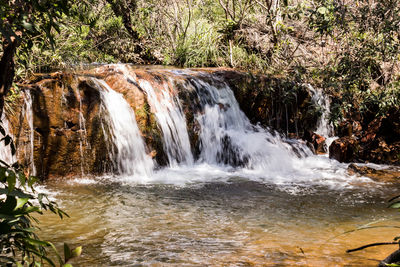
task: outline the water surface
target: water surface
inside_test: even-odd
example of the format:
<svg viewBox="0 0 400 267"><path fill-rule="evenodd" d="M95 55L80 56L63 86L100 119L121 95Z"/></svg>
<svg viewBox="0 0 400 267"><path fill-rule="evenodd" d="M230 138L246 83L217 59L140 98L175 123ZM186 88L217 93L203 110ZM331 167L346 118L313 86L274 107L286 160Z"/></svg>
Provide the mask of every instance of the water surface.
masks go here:
<svg viewBox="0 0 400 267"><path fill-rule="evenodd" d="M399 192L394 190L394 186L374 183L364 179L341 187L302 183L281 185L232 175L227 178L177 185L164 182L140 184L131 181L126 177L105 177L71 180L55 180L47 182L46 187L71 217L61 221L53 215L42 216L42 237L60 245L64 241L74 245L83 245L83 256L74 262L74 266L376 266L379 261L395 250L395 246L371 248L347 255L345 250L374 242L390 241L399 232L394 228L384 227L345 233L370 223L374 226L398 225L398 212L387 208L387 199ZM171 176L167 171L161 171L158 175Z"/></svg>

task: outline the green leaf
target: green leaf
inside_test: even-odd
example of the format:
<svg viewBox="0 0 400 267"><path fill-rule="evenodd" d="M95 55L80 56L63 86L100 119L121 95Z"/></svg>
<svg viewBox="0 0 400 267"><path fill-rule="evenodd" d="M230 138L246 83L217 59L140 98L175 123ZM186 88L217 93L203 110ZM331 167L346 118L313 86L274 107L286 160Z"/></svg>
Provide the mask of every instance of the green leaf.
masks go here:
<svg viewBox="0 0 400 267"><path fill-rule="evenodd" d="M35 206L30 206L32 207L26 207L28 208L24 209L23 213L26 214L34 212L38 212L41 213L41 212L40 208Z"/></svg>
<svg viewBox="0 0 400 267"><path fill-rule="evenodd" d="M16 183L16 176L14 172L9 170L8 171L7 181L8 187L8 191L9 193L13 191L15 187Z"/></svg>
<svg viewBox="0 0 400 267"><path fill-rule="evenodd" d="M5 182L6 180L6 171L7 169L3 167L0 167L0 182Z"/></svg>
<svg viewBox="0 0 400 267"><path fill-rule="evenodd" d="M70 264L64 264L63 267L74 267Z"/></svg>
<svg viewBox="0 0 400 267"><path fill-rule="evenodd" d="M30 244L36 246L41 246L46 247L50 246L50 243L49 242L40 240L27 237L26 239L25 237L25 241L26 241Z"/></svg>
<svg viewBox="0 0 400 267"><path fill-rule="evenodd" d="M16 210L22 208L29 200L29 198L18 198L17 201L16 207L13 209Z"/></svg>
<svg viewBox="0 0 400 267"><path fill-rule="evenodd" d="M28 180L28 186L30 187L34 186L32 185L35 184L38 180L38 178L34 176L30 176Z"/></svg>
<svg viewBox="0 0 400 267"><path fill-rule="evenodd" d="M23 192L19 189L17 188L13 191L9 193L7 189L1 188L0 189L0 194L5 194L9 196L15 196L21 198L28 198L33 199L34 197L33 195L27 194Z"/></svg>
<svg viewBox="0 0 400 267"><path fill-rule="evenodd" d="M2 213L6 215L11 215L14 210L17 204L17 201L15 197L13 196L7 195L6 201L0 205L0 213Z"/></svg>
<svg viewBox="0 0 400 267"><path fill-rule="evenodd" d="M396 209L400 208L400 201L396 201L398 202L395 202L389 205L389 208L393 208Z"/></svg>
<svg viewBox="0 0 400 267"><path fill-rule="evenodd" d="M66 262L70 259L72 258L72 254L70 249L67 243L64 243L64 261Z"/></svg>
<svg viewBox="0 0 400 267"><path fill-rule="evenodd" d="M21 185L21 186L25 186L27 178L26 180L26 178L25 174L23 172L19 172L18 175L18 179Z"/></svg>
<svg viewBox="0 0 400 267"><path fill-rule="evenodd" d="M72 251L72 258L79 257L82 253L82 246L80 246L78 247L73 250Z"/></svg>
<svg viewBox="0 0 400 267"><path fill-rule="evenodd" d="M323 15L327 13L328 11L329 10L325 7L319 7L317 10L317 12Z"/></svg>

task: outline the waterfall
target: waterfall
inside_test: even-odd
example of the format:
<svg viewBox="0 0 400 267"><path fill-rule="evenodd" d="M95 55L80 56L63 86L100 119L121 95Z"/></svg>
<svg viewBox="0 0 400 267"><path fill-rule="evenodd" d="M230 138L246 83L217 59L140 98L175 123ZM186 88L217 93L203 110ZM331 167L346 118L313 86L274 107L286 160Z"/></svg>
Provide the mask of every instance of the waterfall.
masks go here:
<svg viewBox="0 0 400 267"><path fill-rule="evenodd" d="M322 113L317 122L317 129L316 127L315 133L320 135L326 138L325 144L326 142L327 147L329 147L332 142L337 138L335 137L334 136L334 129L333 124L329 122L330 106L330 100L328 96L324 94L323 90L321 89L317 89L313 88L310 84L307 84L307 86L312 93L313 93L312 100L316 105L322 108Z"/></svg>
<svg viewBox="0 0 400 267"><path fill-rule="evenodd" d="M33 112L32 99L31 94L29 90L25 90L24 92L25 112L27 121L29 126L30 136L30 145L29 149L30 155L30 159L31 175L36 175L36 169L34 161L34 137L33 116Z"/></svg>
<svg viewBox="0 0 400 267"><path fill-rule="evenodd" d="M13 155L12 154L11 148L10 145L5 145L4 141L3 141L1 142L0 143L0 159L9 165L14 163L16 160L15 156ZM12 137L14 139L9 129L9 123L3 111L3 114L1 120L2 126L5 132L5 136L8 135Z"/></svg>
<svg viewBox="0 0 400 267"><path fill-rule="evenodd" d="M146 154L145 144L138 128L134 112L120 93L118 93L111 89L105 81L91 77L91 80L100 91L102 103L102 109L106 117L107 122L105 134L115 147L110 150L110 157L115 160L115 164L120 174L138 176L136 177L145 178L151 176L154 164L150 156Z"/></svg>
<svg viewBox="0 0 400 267"><path fill-rule="evenodd" d="M201 142L200 147L200 161L212 164L219 164L238 165L249 169L270 170L291 169L293 159L296 158L299 153L304 156L309 155L308 149L299 147L296 155L293 147L287 143L283 142L278 134L274 135L266 129L256 125L252 125L246 115L241 111L238 103L235 98L232 90L223 82L219 82L218 88L211 84L200 79L191 79L196 89L203 110L196 115L196 119L200 126L200 138Z"/></svg>
<svg viewBox="0 0 400 267"><path fill-rule="evenodd" d="M74 88L74 94L79 102L79 148L73 147L75 153L80 151L82 177L90 161L85 157L89 144L88 139L97 143L99 132L87 128L97 124L100 119L110 161L116 173L136 182L147 182L186 183L232 177L243 177L277 183L292 183L313 180L319 183L329 179L346 180L345 170L327 157L318 157L311 152L303 141L287 138L272 130L252 123L241 109L233 91L225 80L218 74L192 70L136 69L120 64L106 66L105 71L96 73L97 77L107 76L108 84L102 79L86 75L78 76L79 84L84 81L85 87ZM133 101L139 105L149 104L153 116L147 122L156 121L161 135L148 136L152 147L161 147L165 153L158 153L168 159L166 168L155 168L155 162L148 153L146 145L138 127L134 111L127 101L126 96L138 98ZM319 91L310 87L310 91L314 92L313 101L322 107L324 111L318 124L316 132L327 137L332 136L332 126L328 123L329 107L329 99ZM29 125L29 144L26 149L26 158L30 158L31 173L36 174L33 158L34 146L34 134L31 92L25 91L25 117ZM87 118L87 126L84 115L86 110L99 110L99 114ZM76 102L71 107L65 98L66 108L72 108L75 115L78 108ZM91 87L84 102L82 90ZM92 93L99 91L100 97ZM95 140L92 133L96 132Z"/></svg>
<svg viewBox="0 0 400 267"><path fill-rule="evenodd" d="M80 153L81 161L81 173L82 177L84 176L85 172L85 165L86 167L85 160L84 150L89 149L90 149L90 146L87 140L86 120L85 119L83 115L82 108L82 102L81 95L77 87L75 90L75 94L79 102L79 130L80 137L79 140Z"/></svg>
<svg viewBox="0 0 400 267"><path fill-rule="evenodd" d="M156 91L148 81L144 80L139 80L138 83L141 88L146 92L149 103L155 110L155 115L162 132L164 140L163 145L169 161L169 165L172 167L176 167L179 163L189 165L193 165L193 157L190 145L189 137L186 124L186 119L184 115L178 98L172 94L171 89L165 81L160 91Z"/></svg>

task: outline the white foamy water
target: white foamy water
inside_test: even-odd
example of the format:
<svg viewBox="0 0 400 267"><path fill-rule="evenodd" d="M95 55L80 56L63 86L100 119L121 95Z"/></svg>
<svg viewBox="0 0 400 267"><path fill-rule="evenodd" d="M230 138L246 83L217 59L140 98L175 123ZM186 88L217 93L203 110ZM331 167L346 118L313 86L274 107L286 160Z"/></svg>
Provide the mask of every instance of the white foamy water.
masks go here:
<svg viewBox="0 0 400 267"><path fill-rule="evenodd" d="M113 147L110 152L111 159L114 159L119 173L124 175L133 176L142 181L144 181L152 175L154 164L150 156L146 152L145 145L138 128L134 112L121 94L116 92L110 88L106 82L98 79L92 78L92 80L100 91L104 113L107 117L107 131L105 133L109 138L113 145Z"/></svg>
<svg viewBox="0 0 400 267"><path fill-rule="evenodd" d="M204 110L195 117L200 125L201 152L200 161L212 164L235 164L242 165L246 168L252 170L263 170L283 172L292 169L293 165L293 161L298 159L294 151L292 146L282 140L278 134L273 135L269 131L258 126L252 125L246 116L240 109L232 91L226 84L222 83L220 89L212 85L200 80L195 81L197 90L200 101L203 105ZM310 150L304 146L298 146L298 153L304 156L312 155Z"/></svg>
<svg viewBox="0 0 400 267"><path fill-rule="evenodd" d="M12 153L10 145L5 145L4 141L3 140L1 143L0 141L0 159L9 165L14 163L16 160L16 158ZM5 130L6 136L7 134L10 136L14 139L9 129L9 122L3 112L2 116L1 121L3 128ZM3 137L4 136L0 137L3 138Z"/></svg>
<svg viewBox="0 0 400 267"><path fill-rule="evenodd" d="M178 72L172 71L176 75L181 75L185 78L190 77L190 83L180 83L189 90L196 92L201 108L194 116L199 126L200 154L195 162L190 146L186 119L182 111L179 100L175 96L177 88L169 88L173 83L164 83L162 87L154 88L149 81L140 79L136 82L146 92L150 105L154 108L158 123L163 133L163 140L169 163L169 167L157 170L147 178L146 183L160 183L180 185L217 181L228 181L235 176L262 182L285 185L302 184L314 184L324 185L336 188L341 187L351 187L359 183L371 182L366 178L360 178L349 176L346 171L347 165L328 158L314 155L301 140L285 139L278 134L251 123L244 113L240 109L232 91L223 81L217 80L207 74L203 73L196 77L193 73L182 70ZM119 67L127 80L136 81L125 66ZM119 177L120 181L131 182L141 182L128 177ZM318 128L329 127L320 123ZM323 120L327 122L327 114ZM323 131L330 132L329 128Z"/></svg>
<svg viewBox="0 0 400 267"><path fill-rule="evenodd" d="M162 132L164 149L168 157L169 165L171 167L177 167L179 164L192 165L194 161L190 145L189 137L187 129L185 116L183 113L179 100L171 92L171 88L168 88L168 84L164 82L162 91L157 93L149 82L145 80L139 80L138 82L141 88L146 92L149 103L154 109L156 118Z"/></svg>
<svg viewBox="0 0 400 267"><path fill-rule="evenodd" d="M80 137L79 142L80 146L81 166L81 172L82 178L85 174L85 168L86 166L85 155L84 151L87 149L91 149L87 140L86 121L83 114L82 109L82 101L80 93L78 89L79 88L75 88L75 94L79 103L79 114L78 112L79 120L79 129Z"/></svg>
<svg viewBox="0 0 400 267"><path fill-rule="evenodd" d="M325 142L328 149L330 145L331 145L333 141L337 139L337 138L334 134L334 129L333 125L330 121L329 123L330 105L330 100L328 96L324 94L322 89L317 89L313 88L310 84L307 84L307 86L312 93L313 93L312 100L315 104L322 108L322 113L317 122L317 127L315 131L315 133L322 136L326 138Z"/></svg>
<svg viewBox="0 0 400 267"><path fill-rule="evenodd" d="M156 84L142 78L138 78L133 70L124 65L112 65L123 74L123 78L143 90L154 113L161 131L164 150L168 159L168 167L156 169L153 161L146 151L146 147L137 125L134 112L122 95L111 89L105 81L93 78L91 80L100 92L102 101L102 112L104 113L103 130L108 142L110 154L118 171L118 176L105 176L99 180L113 180L126 183L156 183L180 185L219 181L229 182L229 180L239 178L279 185L321 185L335 188L351 187L371 180L347 175L347 164L342 164L328 158L314 155L301 140L287 139L277 133L257 125L253 125L241 110L233 92L225 82L216 78L211 74L183 70L171 72L172 76L165 75L166 79L158 80ZM198 139L195 155L191 149L186 119L178 95L179 90L189 90L196 99L192 99L194 110L195 129ZM314 101L326 108L325 116L318 125L318 133L331 134L330 126L327 122L330 101L316 92ZM178 80L171 79L178 76ZM321 97L326 102L321 102Z"/></svg>
<svg viewBox="0 0 400 267"><path fill-rule="evenodd" d="M28 122L30 134L30 144L29 155L30 161L31 175L35 176L36 174L36 169L34 161L34 137L33 116L33 112L32 99L31 94L29 90L25 90L24 92L25 108L25 115Z"/></svg>

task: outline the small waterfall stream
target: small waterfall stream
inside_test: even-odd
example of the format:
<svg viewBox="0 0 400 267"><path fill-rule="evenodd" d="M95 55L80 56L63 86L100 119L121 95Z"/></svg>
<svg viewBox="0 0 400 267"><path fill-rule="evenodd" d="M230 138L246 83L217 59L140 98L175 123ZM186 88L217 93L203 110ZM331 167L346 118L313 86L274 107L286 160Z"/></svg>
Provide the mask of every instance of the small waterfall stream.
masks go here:
<svg viewBox="0 0 400 267"><path fill-rule="evenodd" d="M288 169L292 168L292 160L298 156L293 151L291 146L283 141L278 134L274 135L266 129L256 125L252 125L246 115L241 111L232 91L225 83L219 82L219 88L199 79L193 79L192 81L197 89L199 100L203 107L203 112L197 115L196 118L200 125L201 153L200 160L212 164L217 164L241 165L248 169L268 170L268 171ZM300 151L302 156L310 155L310 151L304 146Z"/></svg>
<svg viewBox="0 0 400 267"><path fill-rule="evenodd" d="M111 65L117 72L122 73L124 79L144 93L160 128L162 135L162 144L168 160L168 167L155 170L153 161L146 153L146 146L140 134L133 111L121 94L114 91L102 80L90 78L101 93L104 111L109 129L104 131L113 145L110 153L120 174L146 178L140 181L182 183L196 180L213 179L212 177L229 177L233 175L250 177L276 183L292 183L297 181L312 180L323 183L321 179L334 179L338 182L348 180L344 175L345 170L327 158L315 157L303 141L283 138L280 134L252 124L240 108L231 89L224 81L204 72L195 72L188 70L172 70L161 73L148 71L149 79L137 74L128 65ZM191 94L193 105L189 105L193 110L196 129L190 129L198 132L197 155L192 151L186 119L178 94L179 90L189 90ZM322 131L326 124L317 128ZM328 117L326 113L323 122ZM330 105L327 101L323 105ZM323 171L318 174L317 169Z"/></svg>
<svg viewBox="0 0 400 267"><path fill-rule="evenodd" d="M176 167L180 164L193 165L193 159L186 122L185 116L182 111L179 101L171 92L171 90L165 82L163 85L163 89L161 92L157 92L149 82L144 80L139 80L140 87L146 92L149 102L155 109L155 115L162 132L164 139L164 148L167 154L170 167Z"/></svg>
<svg viewBox="0 0 400 267"><path fill-rule="evenodd" d="M24 93L25 110L26 118L28 122L30 134L30 148L29 155L30 163L31 171L30 169L31 175L36 175L36 168L34 160L34 136L33 117L33 113L32 98L31 93L29 90L25 90Z"/></svg>
<svg viewBox="0 0 400 267"><path fill-rule="evenodd" d="M331 122L329 122L330 106L330 100L328 96L324 94L322 89L317 89L313 88L310 84L307 84L309 90L313 93L312 100L315 104L322 108L322 113L317 123L317 129L316 127L315 133L320 135L326 138L325 142L328 148L329 148L330 144L337 138L334 135L334 128Z"/></svg>
<svg viewBox="0 0 400 267"><path fill-rule="evenodd" d="M82 101L81 95L86 86L93 88L99 92L100 98L91 91L87 91L88 101L97 101L92 105L100 104L100 120L108 152L115 171L122 176L134 177L131 181L144 182L181 183L203 181L213 181L217 179L228 179L233 176L249 178L271 183L292 184L301 181L312 181L323 184L328 180L334 183L348 183L349 179L345 168L337 162L325 157L317 157L311 152L303 141L286 138L274 131L251 123L240 107L232 90L224 78L205 71L135 69L129 65L116 64L107 66L107 72L96 74L96 77L107 77L109 84L103 79L85 76L78 76L84 86L72 89L79 103L79 145L81 161L81 175L84 176L87 168L85 161L85 152L90 151L89 143L96 139L86 136L94 131L87 131L83 111L89 110ZM153 142L147 147L138 127L134 111L125 99L127 95L139 98L138 103L148 103L153 114L158 127L146 141ZM322 92L311 87L314 102L323 107L324 111L317 128L318 133L330 138L332 134L332 126L328 123L329 101ZM31 164L31 173L36 174L33 158L34 138L32 99L29 91L25 91L25 101L26 119L29 123L30 145L26 152ZM156 166L148 151L158 148L165 150L155 156L157 161L162 157L160 162L168 161L166 167ZM87 116L88 125L93 125L93 116ZM65 108L69 105L64 95Z"/></svg>
<svg viewBox="0 0 400 267"><path fill-rule="evenodd" d="M13 164L16 160L16 158L12 153L11 149L9 145L6 146L4 142L2 140L0 143L0 159L6 163L9 164ZM1 120L2 126L5 131L5 134L10 136L13 138L12 134L11 134L9 126L9 122L3 112ZM3 136L0 137L3 138Z"/></svg>
<svg viewBox="0 0 400 267"><path fill-rule="evenodd" d="M99 90L101 94L103 111L106 115L108 119L107 129L104 134L109 137L110 141L114 144L115 148L111 149L110 154L111 158L115 160L115 163L120 174L138 177L142 180L147 177L151 176L154 164L150 156L146 154L145 145L143 139L140 134L136 121L135 115L133 111L122 95L111 89L105 81L96 78L92 78L92 81Z"/></svg>
<svg viewBox="0 0 400 267"><path fill-rule="evenodd" d="M83 115L82 108L82 100L81 95L78 89L76 87L75 92L75 94L79 103L79 131L80 138L79 139L80 152L81 162L81 172L82 178L85 174L86 163L85 158L85 151L86 149L90 149L90 146L87 140L86 120L85 119Z"/></svg>

